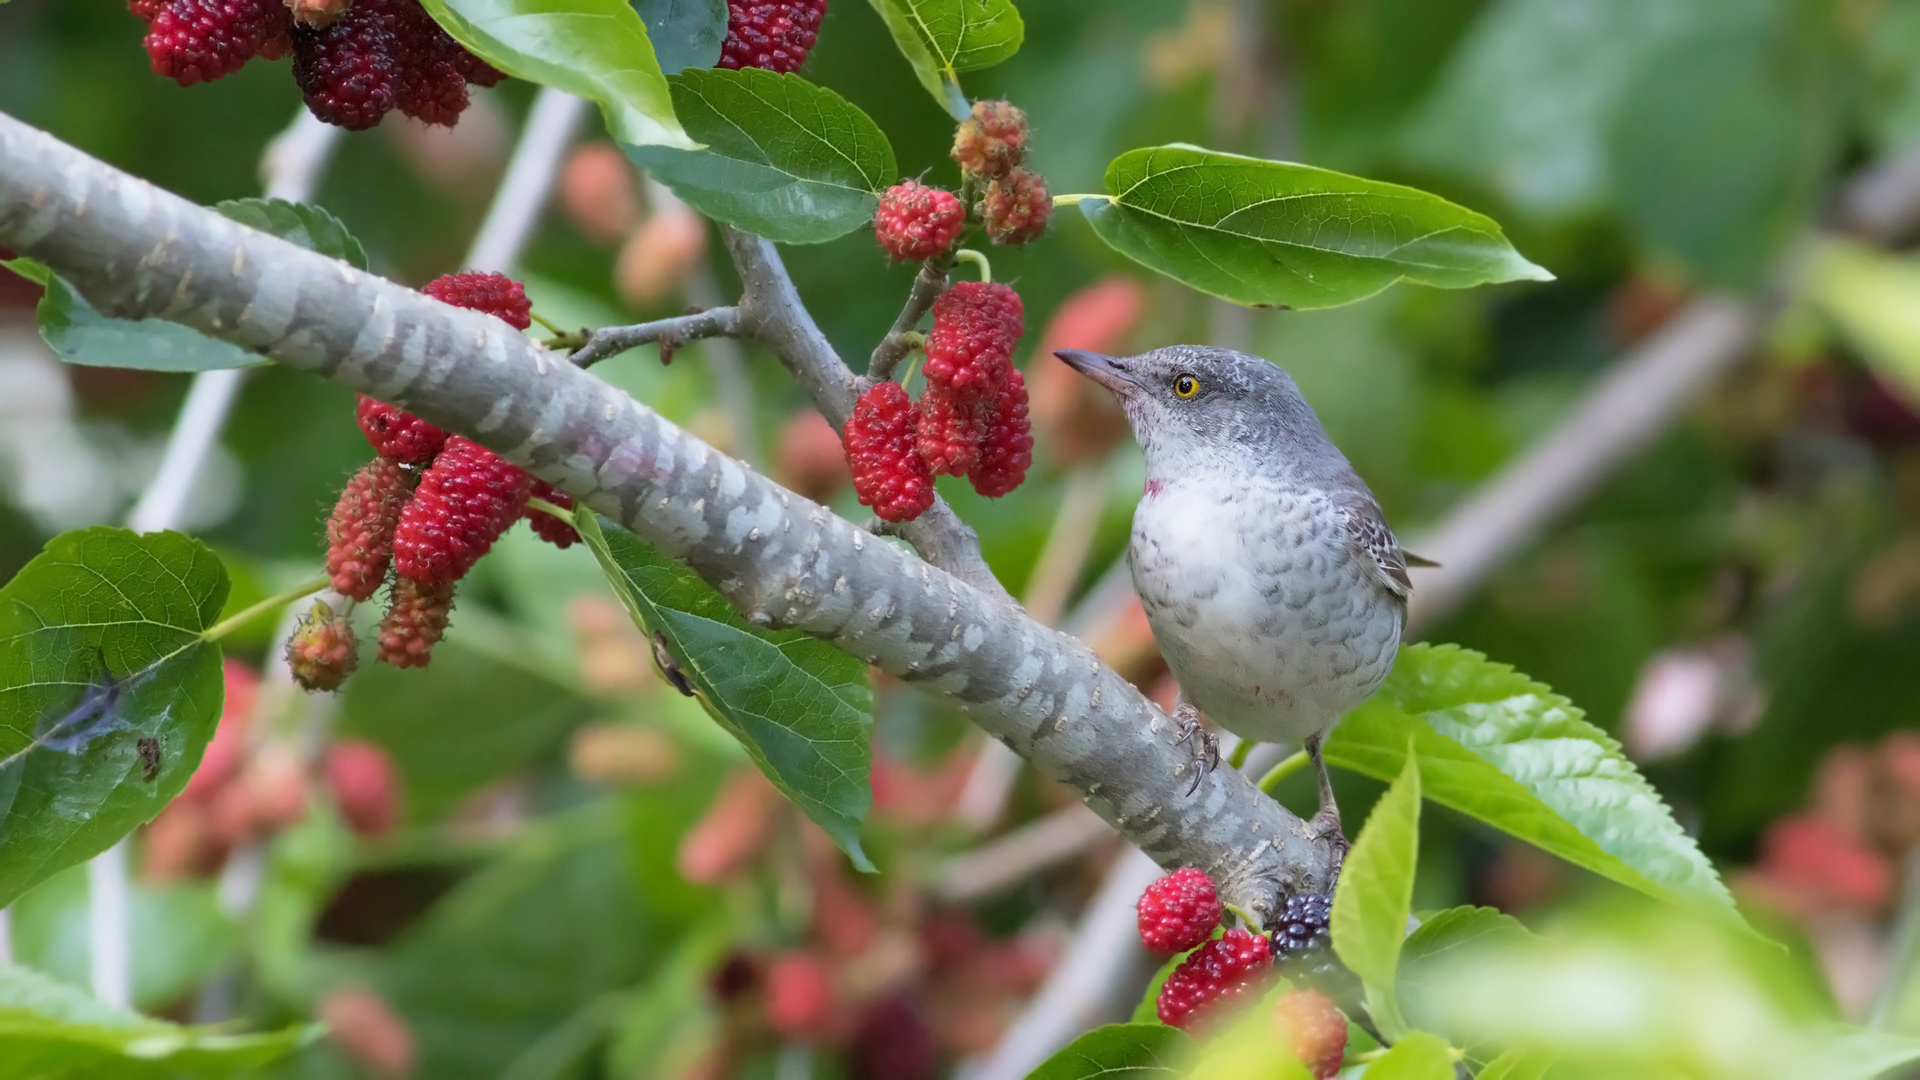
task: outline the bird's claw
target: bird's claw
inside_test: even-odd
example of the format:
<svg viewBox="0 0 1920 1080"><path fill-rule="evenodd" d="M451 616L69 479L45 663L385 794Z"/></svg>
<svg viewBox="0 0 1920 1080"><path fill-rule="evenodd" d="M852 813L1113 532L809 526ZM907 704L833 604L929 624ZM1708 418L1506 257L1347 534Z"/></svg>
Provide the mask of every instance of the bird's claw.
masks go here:
<svg viewBox="0 0 1920 1080"><path fill-rule="evenodd" d="M1181 733L1175 744L1182 745L1197 739L1198 743L1191 758L1193 779L1187 794L1191 796L1196 791L1202 778L1216 769L1220 761L1218 738L1202 726L1198 709L1190 704L1181 704L1172 718L1179 724Z"/></svg>
<svg viewBox="0 0 1920 1080"><path fill-rule="evenodd" d="M1337 882L1351 844L1344 834L1339 813L1336 807L1323 807L1308 822L1309 833L1314 842L1327 841L1330 846L1332 871L1328 887L1329 892Z"/></svg>

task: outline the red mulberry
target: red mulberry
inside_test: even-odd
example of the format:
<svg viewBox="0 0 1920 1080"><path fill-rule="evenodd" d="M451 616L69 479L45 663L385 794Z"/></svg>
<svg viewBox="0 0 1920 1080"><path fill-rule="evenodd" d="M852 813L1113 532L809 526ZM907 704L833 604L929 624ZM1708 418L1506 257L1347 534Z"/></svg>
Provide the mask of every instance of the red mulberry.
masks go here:
<svg viewBox="0 0 1920 1080"><path fill-rule="evenodd" d="M1234 929L1203 945L1178 966L1163 985L1157 1001L1157 1013L1162 1022L1175 1027L1188 1028L1214 1009L1220 1001L1250 996L1261 988L1272 969L1269 944L1266 938L1243 929Z"/></svg>
<svg viewBox="0 0 1920 1080"><path fill-rule="evenodd" d="M406 474L398 462L383 455L362 468L346 485L327 524L327 565L333 589L360 602L370 598L384 580L392 555L396 529L410 493Z"/></svg>
<svg viewBox="0 0 1920 1080"><path fill-rule="evenodd" d="M255 55L284 55L285 38L293 28L290 12L281 0L134 0L131 9L149 20L149 32L144 41L154 71L184 86L215 80L236 71Z"/></svg>
<svg viewBox="0 0 1920 1080"><path fill-rule="evenodd" d="M524 514L533 532L542 539L555 546L564 549L581 540L578 532L568 523L548 513L529 507ZM564 509L573 509L575 499L569 494L559 490L544 481L535 480L531 493L531 498L542 500Z"/></svg>
<svg viewBox="0 0 1920 1080"><path fill-rule="evenodd" d="M381 456L407 465L424 465L432 461L447 439L446 433L439 428L393 406L363 394L358 397L356 418L368 441Z"/></svg>
<svg viewBox="0 0 1920 1080"><path fill-rule="evenodd" d="M931 506L935 495L932 472L916 452L914 406L898 383L883 382L862 394L842 436L858 499L885 521L911 521Z"/></svg>
<svg viewBox="0 0 1920 1080"><path fill-rule="evenodd" d="M949 390L962 400L989 401L1006 385L1013 353L1024 330L1022 302L1015 290L1003 284L965 281L956 283L940 296L932 308L933 326L927 337L924 370L929 386Z"/></svg>
<svg viewBox="0 0 1920 1080"><path fill-rule="evenodd" d="M302 26L294 30L294 74L313 113L322 120L353 130L373 127L393 108L432 124L452 125L468 103L467 81L491 85L500 74L471 55L429 17L417 0L356 0L346 12L323 28Z"/></svg>
<svg viewBox="0 0 1920 1080"><path fill-rule="evenodd" d="M521 331L531 326L531 306L522 284L499 273L469 272L442 276L420 289L427 295L448 304L489 314L501 319Z"/></svg>
<svg viewBox="0 0 1920 1080"><path fill-rule="evenodd" d="M399 577L391 592L388 609L378 629L378 660L401 668L429 666L431 649L443 637L448 625L455 585L451 582L423 583Z"/></svg>
<svg viewBox="0 0 1920 1080"><path fill-rule="evenodd" d="M286 644L286 659L295 682L309 692L337 690L357 666L357 643L350 621L323 601L316 600Z"/></svg>
<svg viewBox="0 0 1920 1080"><path fill-rule="evenodd" d="M794 72L801 66L814 43L827 7L827 0L728 0L728 30L717 66L726 69L760 68L777 72Z"/></svg>
<svg viewBox="0 0 1920 1080"><path fill-rule="evenodd" d="M987 232L993 243L1021 245L1036 239L1044 232L1052 211L1052 200L1044 181L1036 174L1024 169L1017 168L990 183L983 201L983 216Z"/></svg>
<svg viewBox="0 0 1920 1080"><path fill-rule="evenodd" d="M959 198L949 191L930 187L915 180L909 180L892 187L881 197L874 221L877 242L897 261L923 261L945 251L958 238L965 225L966 211Z"/></svg>
<svg viewBox="0 0 1920 1080"><path fill-rule="evenodd" d="M1340 1070L1348 1039L1348 1022L1327 995L1311 989L1297 989L1283 994L1275 1004L1275 1027L1295 1058L1299 1060L1316 1080L1331 1080Z"/></svg>
<svg viewBox="0 0 1920 1080"><path fill-rule="evenodd" d="M449 584L461 578L523 512L532 484L530 475L476 443L453 435L431 467L426 470L412 499L402 511L394 542L395 569L402 578L423 584Z"/></svg>
<svg viewBox="0 0 1920 1080"><path fill-rule="evenodd" d="M1137 904L1138 928L1142 942L1151 951L1163 956L1188 951L1206 941L1225 915L1212 880L1203 870L1184 868L1154 882L1144 891Z"/></svg>
<svg viewBox="0 0 1920 1080"><path fill-rule="evenodd" d="M985 435L981 441L979 458L967 474L974 489L983 496L999 497L1009 493L1020 485L1032 463L1033 444L1024 379L1018 370L1010 372L1009 379L996 404Z"/></svg>
<svg viewBox="0 0 1920 1080"><path fill-rule="evenodd" d="M974 102L971 116L958 126L951 154L954 161L967 173L988 178L997 178L1023 163L1027 149L1028 123L1025 112L1006 101L993 100Z"/></svg>
<svg viewBox="0 0 1920 1080"><path fill-rule="evenodd" d="M916 451L933 475L965 476L980 458L981 442L987 431L988 411L977 402L960 399L954 394L938 387L929 387L919 399L915 421Z"/></svg>

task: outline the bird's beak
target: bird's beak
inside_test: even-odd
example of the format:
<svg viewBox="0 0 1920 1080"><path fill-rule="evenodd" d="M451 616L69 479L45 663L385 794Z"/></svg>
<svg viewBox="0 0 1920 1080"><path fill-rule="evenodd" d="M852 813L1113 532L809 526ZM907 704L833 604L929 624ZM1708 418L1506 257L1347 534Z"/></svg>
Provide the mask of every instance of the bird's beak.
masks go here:
<svg viewBox="0 0 1920 1080"><path fill-rule="evenodd" d="M1138 382L1125 371L1125 360L1091 351L1078 349L1060 349L1053 354L1074 369L1115 394L1124 398L1138 388Z"/></svg>

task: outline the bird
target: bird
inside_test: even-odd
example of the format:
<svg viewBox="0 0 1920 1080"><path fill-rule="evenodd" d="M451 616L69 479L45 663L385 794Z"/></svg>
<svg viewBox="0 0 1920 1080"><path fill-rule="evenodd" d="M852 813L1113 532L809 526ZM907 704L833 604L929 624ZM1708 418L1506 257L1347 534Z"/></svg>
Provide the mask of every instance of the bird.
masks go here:
<svg viewBox="0 0 1920 1080"><path fill-rule="evenodd" d="M1315 838L1332 842L1338 865L1347 848L1321 744L1343 716L1378 690L1394 665L1412 591L1408 565L1433 565L1404 553L1375 496L1334 443L1288 373L1262 357L1208 345L1171 345L1128 358L1066 348L1054 355L1116 396L1147 459L1144 491L1135 511L1127 554L1133 581L1160 650L1180 687L1179 742L1194 744L1194 785L1218 763L1217 741L1200 726L1201 713L1242 739L1302 745L1316 773L1320 806L1309 824Z"/></svg>

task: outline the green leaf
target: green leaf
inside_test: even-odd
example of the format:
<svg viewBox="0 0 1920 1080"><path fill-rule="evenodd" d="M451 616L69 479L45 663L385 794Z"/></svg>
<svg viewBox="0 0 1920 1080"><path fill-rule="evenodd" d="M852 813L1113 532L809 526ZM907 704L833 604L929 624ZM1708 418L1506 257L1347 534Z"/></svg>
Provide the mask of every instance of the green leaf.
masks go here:
<svg viewBox="0 0 1920 1080"><path fill-rule="evenodd" d="M958 83L958 73L993 66L1015 55L1024 39L1024 24L1012 0L870 0L925 89L957 120L967 117L971 109Z"/></svg>
<svg viewBox="0 0 1920 1080"><path fill-rule="evenodd" d="M1427 797L1611 879L1654 896L1698 905L1738 919L1730 895L1694 840L1681 829L1658 793L1622 754L1619 744L1548 688L1476 653L1453 646L1417 645L1404 649L1381 691L1343 720L1323 749L1328 762L1384 780L1401 772L1410 742L1419 759Z"/></svg>
<svg viewBox="0 0 1920 1080"><path fill-rule="evenodd" d="M1496 0L1485 8L1465 39L1455 48L1443 75L1405 130L1405 152L1417 163L1488 186L1528 212L1561 215L1601 204L1609 190L1603 128L1639 57L1699 19L1702 5L1656 0Z"/></svg>
<svg viewBox="0 0 1920 1080"><path fill-rule="evenodd" d="M276 1032L250 1035L231 1034L229 1027L191 1028L149 1019L105 1005L86 992L55 981L22 966L0 965L0 1060L4 1060L6 1076L53 1079L110 1076L130 1080L233 1076L248 1073L287 1055L318 1038L322 1029L317 1025L295 1025Z"/></svg>
<svg viewBox="0 0 1920 1080"><path fill-rule="evenodd" d="M1426 1032L1412 1032L1396 1042L1387 1052L1368 1067L1363 1075L1369 1080L1454 1080L1454 1068L1448 1045L1444 1040Z"/></svg>
<svg viewBox="0 0 1920 1080"><path fill-rule="evenodd" d="M1145 1080L1152 1077L1174 1077L1180 1073L1172 1062L1192 1046L1192 1039L1179 1029L1159 1024L1107 1024L1081 1035L1029 1074L1027 1080Z"/></svg>
<svg viewBox="0 0 1920 1080"><path fill-rule="evenodd" d="M245 348L204 335L187 326L164 319L129 320L103 315L64 279L36 263L31 271L15 264L12 268L46 287L37 311L42 335L60 358L75 364L174 372L194 372L263 364L262 357ZM235 221L363 269L367 266L364 251L339 220L322 208L280 200L248 199L218 203L214 209Z"/></svg>
<svg viewBox="0 0 1920 1080"><path fill-rule="evenodd" d="M1850 58L1843 56L1828 15L1800 17L1795 3L1753 3L1749 9L1711 22L1650 50L1626 75L1626 85L1605 132L1610 176L1619 212L1654 248L1678 257L1713 284L1744 289L1760 288L1783 249L1804 230L1817 207L1845 138Z"/></svg>
<svg viewBox="0 0 1920 1080"><path fill-rule="evenodd" d="M757 69L684 71L670 79L674 104L689 134L707 144L702 151L660 146L628 146L627 154L701 213L781 243L822 243L862 227L873 218L879 191L898 177L893 151L884 134L868 115L839 95L796 76Z"/></svg>
<svg viewBox="0 0 1920 1080"><path fill-rule="evenodd" d="M1502 1054L1482 1068L1476 1075L1475 1080L1540 1080L1552 1063L1545 1055L1520 1049L1512 1049Z"/></svg>
<svg viewBox="0 0 1920 1080"><path fill-rule="evenodd" d="M103 851L166 805L187 783L217 725L224 698L220 650L199 636L217 617L227 590L226 571L205 545L175 532L136 535L125 529L94 527L58 535L0 591L0 907L54 873ZM142 743L158 758L149 778Z"/></svg>
<svg viewBox="0 0 1920 1080"><path fill-rule="evenodd" d="M1493 220L1434 195L1411 188L1292 163L1267 161L1178 144L1130 151L1113 160L1105 175L1106 195L1082 197L1078 206L1104 242L1136 261L1203 292L1246 305L1306 309L1336 306L1368 297L1401 280L1450 289L1517 280L1551 280L1552 275L1517 254Z"/></svg>
<svg viewBox="0 0 1920 1080"><path fill-rule="evenodd" d="M1332 917L1332 942L1341 961L1365 982L1370 1012L1391 1038L1401 1027L1395 996L1396 977L1410 913L1418 853L1421 782L1420 762L1409 756L1398 778L1375 806L1348 855L1336 889Z"/></svg>
<svg viewBox="0 0 1920 1080"><path fill-rule="evenodd" d="M726 0L629 0L643 21L663 73L670 75L685 69L712 69L718 61L727 31L729 15Z"/></svg>
<svg viewBox="0 0 1920 1080"><path fill-rule="evenodd" d="M463 46L506 74L571 93L600 104L608 132L623 143L695 147L676 119L665 76L640 15L627 0L421 0L432 17Z"/></svg>
<svg viewBox="0 0 1920 1080"><path fill-rule="evenodd" d="M1453 1036L1443 1022L1420 1011L1420 1004L1445 991L1444 974L1436 967L1462 951L1504 942L1527 942L1535 938L1517 919L1491 908L1462 906L1435 913L1406 938L1396 990L1410 1026ZM1470 1058L1483 1059L1499 1047L1480 1053L1480 1046L1466 1045Z"/></svg>
<svg viewBox="0 0 1920 1080"><path fill-rule="evenodd" d="M860 870L874 869L860 846L859 829L870 807L872 696L865 663L798 631L761 631L750 628L726 600L683 564L668 558L622 530L604 531L595 515L582 506L574 515L575 524L638 626L668 651L711 716L738 740L765 775L834 839Z"/></svg>
<svg viewBox="0 0 1920 1080"><path fill-rule="evenodd" d="M1158 997L1162 988L1175 969L1187 958L1188 952L1169 957L1159 968L1149 982L1128 1021L1133 1024L1155 1024L1160 1023L1158 1015Z"/></svg>
<svg viewBox="0 0 1920 1080"><path fill-rule="evenodd" d="M367 257L360 243L339 219L320 206L277 199L248 198L217 203L214 209L231 220L296 244L307 249L345 262L361 270L369 269Z"/></svg>
<svg viewBox="0 0 1920 1080"><path fill-rule="evenodd" d="M1403 966L1443 955L1453 949L1473 944L1488 936L1509 934L1531 936L1531 932L1517 919L1493 908L1466 905L1440 911L1422 922L1405 941L1402 958Z"/></svg>

